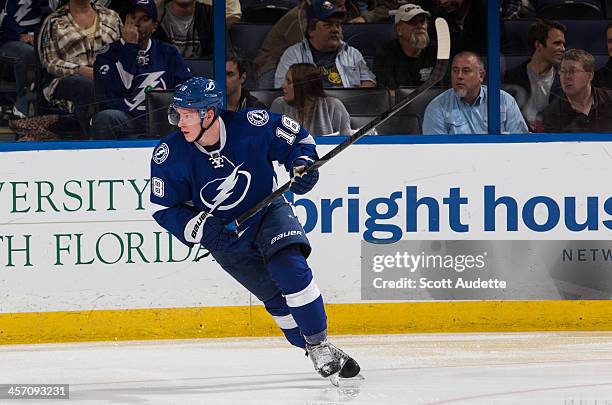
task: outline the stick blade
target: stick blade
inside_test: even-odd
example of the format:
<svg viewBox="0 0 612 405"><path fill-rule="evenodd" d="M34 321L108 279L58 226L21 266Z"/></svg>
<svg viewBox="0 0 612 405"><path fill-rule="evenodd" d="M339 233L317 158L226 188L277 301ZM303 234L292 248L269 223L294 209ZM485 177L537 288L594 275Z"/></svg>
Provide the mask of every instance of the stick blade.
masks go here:
<svg viewBox="0 0 612 405"><path fill-rule="evenodd" d="M449 59L450 55L451 42L449 28L447 22L442 18L437 18L435 21L436 32L437 36L437 59Z"/></svg>

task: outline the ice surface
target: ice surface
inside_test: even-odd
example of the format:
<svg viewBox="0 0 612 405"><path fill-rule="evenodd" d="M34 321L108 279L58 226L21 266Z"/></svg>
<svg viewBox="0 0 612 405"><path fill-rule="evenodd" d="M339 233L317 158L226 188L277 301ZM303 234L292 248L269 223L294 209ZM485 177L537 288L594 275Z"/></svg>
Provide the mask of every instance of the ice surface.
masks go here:
<svg viewBox="0 0 612 405"><path fill-rule="evenodd" d="M311 363L300 350L292 348L279 338L221 339L0 346L0 383L70 383L70 404L284 404L330 405L335 404L483 404L612 405L612 333L600 332L570 333L434 334L357 336L331 337L331 341L358 360L362 367L363 380L342 380L338 389L314 373Z"/></svg>

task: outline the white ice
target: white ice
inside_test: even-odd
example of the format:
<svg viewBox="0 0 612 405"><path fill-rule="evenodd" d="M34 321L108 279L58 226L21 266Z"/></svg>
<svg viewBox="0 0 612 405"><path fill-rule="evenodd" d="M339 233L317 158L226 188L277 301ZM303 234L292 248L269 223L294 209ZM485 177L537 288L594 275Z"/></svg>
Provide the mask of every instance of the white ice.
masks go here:
<svg viewBox="0 0 612 405"><path fill-rule="evenodd" d="M331 337L332 341L357 359L362 367L363 380L343 380L339 389L315 374L311 363L300 350L290 347L280 338L216 339L0 346L0 383L59 383L70 384L70 403L79 404L302 404L315 405L348 404L388 405L394 404L504 404L612 405L612 333L600 332L565 333L422 334Z"/></svg>

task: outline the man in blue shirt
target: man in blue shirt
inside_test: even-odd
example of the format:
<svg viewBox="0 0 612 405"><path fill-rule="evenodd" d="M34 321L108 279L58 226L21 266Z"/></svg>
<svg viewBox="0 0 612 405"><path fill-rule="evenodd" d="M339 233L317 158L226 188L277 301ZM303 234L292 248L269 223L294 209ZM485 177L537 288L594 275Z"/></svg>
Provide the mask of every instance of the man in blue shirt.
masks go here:
<svg viewBox="0 0 612 405"><path fill-rule="evenodd" d="M453 58L451 73L452 88L444 92L430 102L425 111L423 123L423 134L488 134L488 120L487 87L482 84L485 76L484 66L479 56L472 52L461 52ZM500 91L500 121L502 133L526 133L528 129L515 99L505 91Z"/></svg>

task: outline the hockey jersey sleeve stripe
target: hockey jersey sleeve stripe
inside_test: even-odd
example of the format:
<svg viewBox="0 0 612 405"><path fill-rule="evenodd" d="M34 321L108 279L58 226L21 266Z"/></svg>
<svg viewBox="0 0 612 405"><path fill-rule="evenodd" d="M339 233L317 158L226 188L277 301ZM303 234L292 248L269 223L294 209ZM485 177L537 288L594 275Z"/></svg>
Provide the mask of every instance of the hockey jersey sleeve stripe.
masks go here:
<svg viewBox="0 0 612 405"><path fill-rule="evenodd" d="M298 159L303 159L307 161L308 162L316 162L314 161L316 160L311 157L303 155L304 156L299 156L295 159L294 160L294 161Z"/></svg>
<svg viewBox="0 0 612 405"><path fill-rule="evenodd" d="M279 327L280 328L286 330L297 328L298 326L291 314L284 316L271 316Z"/></svg>
<svg viewBox="0 0 612 405"><path fill-rule="evenodd" d="M154 203L151 202L150 205L151 210L153 213L164 210L170 207Z"/></svg>
<svg viewBox="0 0 612 405"><path fill-rule="evenodd" d="M298 292L291 294L285 295L286 302L289 307L300 307L308 304L316 300L321 294L313 279L306 288Z"/></svg>
<svg viewBox="0 0 612 405"><path fill-rule="evenodd" d="M316 143L312 135L308 135L308 136L302 139L297 143L302 144L316 145Z"/></svg>

